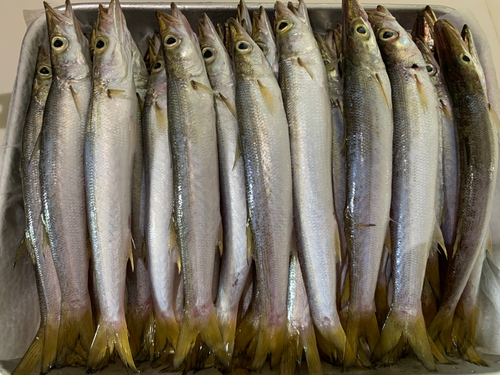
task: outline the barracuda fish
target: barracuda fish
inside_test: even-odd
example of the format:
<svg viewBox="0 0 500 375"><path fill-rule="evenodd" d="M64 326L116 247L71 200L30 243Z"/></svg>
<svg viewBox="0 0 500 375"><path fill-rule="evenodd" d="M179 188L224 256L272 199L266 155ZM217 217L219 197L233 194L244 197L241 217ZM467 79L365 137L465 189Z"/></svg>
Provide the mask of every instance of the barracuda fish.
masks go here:
<svg viewBox="0 0 500 375"><path fill-rule="evenodd" d="M221 227L218 156L217 151L216 120L213 95L198 41L187 20L174 3L172 3L172 16L162 12L157 12L163 43L167 74L168 119L172 153L174 184L174 219L177 241L181 255L185 305L180 334L174 357L174 368L180 367L200 334L203 343L210 349L225 366L229 365L229 360L218 325L212 297L212 286L215 251L221 237Z"/></svg>
<svg viewBox="0 0 500 375"><path fill-rule="evenodd" d="M44 109L46 101L52 81L52 73L50 57L46 53L43 44L39 48L30 102L23 131L21 158L21 173L24 203L26 215L26 231L24 241L34 265L40 308L41 318L40 327L25 355L12 374L18 375L29 374L41 360L41 374L47 373L55 363L57 352L57 341L60 319L61 295L60 286L49 245L44 239L41 217L42 205L40 193L39 168L39 155L36 145L42 126Z"/></svg>
<svg viewBox="0 0 500 375"><path fill-rule="evenodd" d="M254 286L257 290L259 297L259 314L247 313L238 327L237 344L239 340L242 351L246 350L253 339L250 349L253 360L250 367L257 369L262 368L269 353L271 357L271 367L276 367L280 362L286 324L286 306L289 259L292 242L293 210L291 165L288 126L280 89L270 66L261 50L236 20L229 21L234 52L236 84L236 105L245 167L247 200L252 238L252 249L256 267L256 278Z"/></svg>
<svg viewBox="0 0 500 375"><path fill-rule="evenodd" d="M247 6L244 0L240 0L240 1L237 7L237 13L236 20L242 25L246 32L250 35L252 34L252 20Z"/></svg>
<svg viewBox="0 0 500 375"><path fill-rule="evenodd" d="M279 60L278 52L274 32L268 16L263 6L261 6L259 10L253 13L253 23L252 38L260 48L262 50L275 74L276 78L278 78Z"/></svg>
<svg viewBox="0 0 500 375"><path fill-rule="evenodd" d="M409 345L418 358L428 370L435 370L434 356L441 361L448 361L438 351L433 342L429 340L422 310L422 290L424 283L427 262L436 231L440 233L436 211L436 203L438 199L438 187L440 144L440 128L436 93L427 70L427 66L420 52L409 36L387 9L379 5L376 11L368 12L389 76L393 95L394 133L393 180L391 210L391 240L392 272L394 287L392 304L381 333L380 339L373 357L387 363L396 360L402 353L403 345ZM395 353L391 351L402 341Z"/></svg>
<svg viewBox="0 0 500 375"><path fill-rule="evenodd" d="M290 265L288 285L287 310L287 318L285 338L285 342L280 367L280 374L285 375L289 375L297 373L301 363L303 350L305 353L308 368L308 373L318 375L323 375L321 363L316 341L316 337L310 311L304 280L299 261L296 251L293 251L290 261Z"/></svg>
<svg viewBox="0 0 500 375"><path fill-rule="evenodd" d="M345 334L341 325L336 305L337 277L336 263L340 260L341 247L339 235L339 228L335 215L332 179L332 118L327 78L322 56L306 19L307 10L302 0L299 12L293 12L278 0L275 5L277 25L277 40L280 53L279 64L279 80L289 127L293 182L294 220L295 237L297 242L297 252L301 263L313 321L320 337L319 342L322 349L335 362L342 361L345 343Z"/></svg>
<svg viewBox="0 0 500 375"><path fill-rule="evenodd" d="M125 295L126 273L128 260L132 259L131 226L132 178L133 158L137 144L137 116L138 104L133 75L133 69L131 37L118 0L111 0L107 11L100 5L94 55L94 81L89 120L87 128L85 153L87 206L92 253L95 288L97 292L98 325L87 362L88 368L93 369L106 365L103 361L117 352L125 365L135 370L128 338L128 332L125 316Z"/></svg>
<svg viewBox="0 0 500 375"><path fill-rule="evenodd" d="M235 94L236 84L232 66L232 62L210 19L206 14L199 21L200 44L208 75L212 89L220 95L223 100L217 100L215 104L217 119L217 136L219 159L222 222L224 230L223 243L223 252L216 308L220 328L225 347L231 357L233 352L239 303L251 268L251 256L247 242L247 211L244 168L239 141L238 123L235 106Z"/></svg>
<svg viewBox="0 0 500 375"><path fill-rule="evenodd" d="M156 59L152 59L152 69L145 103L143 121L145 161L146 173L146 240L148 267L151 275L156 326L155 333L155 357L160 357L164 352L169 354L169 346L175 347L179 334L180 327L175 315L175 279L179 271L177 263L179 258L179 254L175 246L171 218L173 207L173 177L171 151L169 141L169 133L167 107L167 79L163 55L163 49L160 44Z"/></svg>
<svg viewBox="0 0 500 375"><path fill-rule="evenodd" d="M40 144L40 181L43 210L43 221L48 237L61 289L61 314L58 341L58 365L63 364L66 358L80 343L85 357L89 350L94 332L94 326L88 284L89 256L85 202L85 192L84 153L86 120L92 86L88 43L80 29L80 25L74 14L71 3L67 0L64 14L57 13L45 2L51 54L53 81L46 101Z"/></svg>
<svg viewBox="0 0 500 375"><path fill-rule="evenodd" d="M148 83L149 76L139 48L130 36L132 50L133 74L135 87L138 100L137 119L138 126L137 131L137 146L134 157L132 188L131 229L133 244L133 261L127 269L127 279L128 302L126 318L130 336L130 343L133 357L139 360L151 360L154 354L153 337L154 325L153 306L150 276L145 263L146 252L144 240L145 224L145 207L146 203L143 141L142 120L142 114ZM132 271L131 264L135 265Z"/></svg>
<svg viewBox="0 0 500 375"><path fill-rule="evenodd" d="M448 353L452 348L452 324L457 305L474 268L475 261L484 250L486 241L489 235L489 225L495 188L498 160L498 136L496 126L498 118L489 105L486 93L484 75L470 31L465 25L463 33L463 41L457 30L448 21L438 20L434 26L436 48L444 77L452 100L453 112L458 134L459 168L458 220L454 240L453 251L449 256L447 275L442 301L438 313L429 327L429 333L434 340L439 339ZM461 355L467 360L477 364L485 364L471 345L464 345L473 334L477 321L477 315L471 314L475 309L471 306L464 320L468 323L453 340Z"/></svg>
<svg viewBox="0 0 500 375"><path fill-rule="evenodd" d="M360 364L366 366L371 365L367 355L358 345L361 337L367 342L370 352L373 352L379 337L379 330L375 312L375 293L379 271L389 220L389 212L391 197L392 159L392 138L393 126L390 82L372 29L366 13L357 0L343 0L343 53L344 121L346 132L347 193L344 217L346 241L349 255L349 301L347 312L346 337L353 351L350 355L346 352L344 368L354 367L357 355Z"/></svg>

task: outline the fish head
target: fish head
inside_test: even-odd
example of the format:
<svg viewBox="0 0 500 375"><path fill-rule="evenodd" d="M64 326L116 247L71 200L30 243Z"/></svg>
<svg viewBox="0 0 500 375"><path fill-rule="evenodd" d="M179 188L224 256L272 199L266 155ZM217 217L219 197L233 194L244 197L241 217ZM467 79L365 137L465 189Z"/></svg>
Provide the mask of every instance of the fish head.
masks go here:
<svg viewBox="0 0 500 375"><path fill-rule="evenodd" d="M149 87L153 92L154 95L158 95L162 94L166 95L166 70L163 51L163 48L160 44L160 47L156 54L152 57L153 59L151 63L151 73L149 79Z"/></svg>
<svg viewBox="0 0 500 375"><path fill-rule="evenodd" d="M252 37L253 39L263 52L267 58L271 53L271 56L276 56L275 60L277 63L277 52L275 36L273 30L270 20L263 6L261 6L259 10L253 13L253 22Z"/></svg>
<svg viewBox="0 0 500 375"><path fill-rule="evenodd" d="M421 53L413 41L411 37L386 8L379 5L376 11L372 11L368 12L370 23L371 23L379 45L380 50L386 65L398 65L404 68L421 69L424 64Z"/></svg>
<svg viewBox="0 0 500 375"><path fill-rule="evenodd" d="M263 73L263 67L267 65L271 69L267 59L262 51L259 47L253 40L240 23L233 18L229 18L228 24L229 22L231 42L230 44L235 65L242 67L240 73L243 75L257 76Z"/></svg>
<svg viewBox="0 0 500 375"><path fill-rule="evenodd" d="M199 21L199 33L201 53L205 62L206 69L212 74L219 74L223 72L232 71L230 58L224 44L210 18L205 13Z"/></svg>
<svg viewBox="0 0 500 375"><path fill-rule="evenodd" d="M358 66L364 66L368 67L383 64L378 47L374 32L368 20L368 16L365 10L363 9L358 0L343 0L343 8L342 31L342 55L344 58L344 63L348 61L351 64Z"/></svg>
<svg viewBox="0 0 500 375"><path fill-rule="evenodd" d="M468 90L475 92L479 90L483 91L485 87L485 80L482 68L473 46L473 41L469 30L464 33L466 41L463 40L459 32L452 24L445 20L438 20L435 24L435 44L444 78L448 84L452 86L459 82L466 85Z"/></svg>
<svg viewBox="0 0 500 375"><path fill-rule="evenodd" d="M425 42L431 51L434 52L434 25L437 20L437 18L435 14L430 6L426 6L425 9L418 14L413 27L411 35L414 40L421 39Z"/></svg>
<svg viewBox="0 0 500 375"><path fill-rule="evenodd" d="M90 72L90 60L88 42L82 32L79 21L76 18L70 1L66 0L65 13L60 13L52 8L48 3L44 2L50 47L50 52L54 77L64 80L78 80L89 76Z"/></svg>
<svg viewBox="0 0 500 375"><path fill-rule="evenodd" d="M126 24L126 20L120 5L119 0L111 0L107 12L100 4L94 49L94 74L101 80L112 82L121 81L132 77L132 55L131 36Z"/></svg>
<svg viewBox="0 0 500 375"><path fill-rule="evenodd" d="M198 39L196 35L193 31L188 21L178 8L175 3L171 3L172 15L157 10L157 17L159 23L168 75L187 77L188 76L199 76L205 69L204 61L202 57Z"/></svg>
<svg viewBox="0 0 500 375"><path fill-rule="evenodd" d="M41 45L39 47L36 66L34 83L32 93L32 97L36 98L40 98L40 104L42 101L41 97L45 98L50 88L52 80L52 70L50 56L46 52L45 46Z"/></svg>
<svg viewBox="0 0 500 375"><path fill-rule="evenodd" d="M426 69L434 85L438 90L445 85L442 77L441 70L439 64L436 59L428 44L426 43L424 38L419 38L414 41L417 47L421 52L423 57L426 64Z"/></svg>
<svg viewBox="0 0 500 375"><path fill-rule="evenodd" d="M312 33L308 23L308 19L293 6L288 7L279 1L275 3L276 30L277 40L279 46L280 58L289 58L303 53L312 48L316 48L312 39ZM303 11L307 14L307 9L303 7Z"/></svg>
<svg viewBox="0 0 500 375"><path fill-rule="evenodd" d="M325 66L328 66L337 59L335 50L333 50L327 41L328 33L325 39L321 38L318 34L314 34L316 40L324 62Z"/></svg>

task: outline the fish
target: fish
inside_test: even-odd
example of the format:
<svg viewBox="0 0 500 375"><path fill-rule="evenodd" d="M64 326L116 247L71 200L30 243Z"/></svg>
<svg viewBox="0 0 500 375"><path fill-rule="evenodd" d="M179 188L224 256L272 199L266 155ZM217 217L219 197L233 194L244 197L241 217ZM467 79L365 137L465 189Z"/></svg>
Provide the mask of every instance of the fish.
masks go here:
<svg viewBox="0 0 500 375"><path fill-rule="evenodd" d="M240 0L240 1L237 7L237 14L236 19L244 28L246 32L250 35L252 34L252 19L251 19L249 11L245 1L244 0Z"/></svg>
<svg viewBox="0 0 500 375"><path fill-rule="evenodd" d="M457 147L459 154L459 177L458 216L453 243L453 250L449 257L446 279L440 307L436 316L428 328L431 338L439 341L448 353L452 348L452 332L453 319L458 303L473 270L475 261L483 250L489 234L489 223L491 215L498 163L498 118L488 101L483 70L476 51L470 30L465 25L462 36L448 21L438 20L434 26L436 48L446 84L451 97L452 109L458 135ZM475 310L469 309L464 321L470 321L470 325L464 327L459 336L453 339L460 350L466 340L474 332L468 332L475 327L477 316L470 314ZM473 346L469 346L466 352L458 351L465 359L474 363L485 364L476 352Z"/></svg>
<svg viewBox="0 0 500 375"><path fill-rule="evenodd" d="M337 263L340 259L341 247L338 222L336 218L332 177L332 115L328 87L328 81L323 58L305 16L307 9L301 0L301 11L293 12L278 0L275 5L277 25L277 40L279 52L279 80L289 127L293 183L294 230L298 256L301 264L312 317L318 334L321 348L334 362L342 362L345 344L345 333L341 324L337 309Z"/></svg>
<svg viewBox="0 0 500 375"><path fill-rule="evenodd" d="M231 358L233 352L239 304L251 269L252 260L247 237L247 209L245 183L245 175L239 135L238 122L235 104L235 96L236 84L231 59L210 18L205 13L199 21L199 28L200 46L202 53L211 87L221 98L215 101L217 136L219 163L222 224L223 228L223 250L219 280L219 285L216 303L216 311L224 345Z"/></svg>
<svg viewBox="0 0 500 375"><path fill-rule="evenodd" d="M381 260L388 228L391 196L392 162L392 141L393 126L390 81L378 47L375 35L370 24L366 13L357 0L343 0L342 46L343 50L342 61L343 96L346 157L346 207L344 211L345 235L349 260L348 274L349 280L349 300L347 308L346 337L353 353L345 353L344 368L354 367L358 356L358 363L363 366L371 366L369 358L380 336L375 309L375 293ZM367 342L370 353L365 353L358 344L361 337Z"/></svg>
<svg viewBox="0 0 500 375"><path fill-rule="evenodd" d="M284 375L288 375L297 373L301 363L304 350L308 368L308 373L319 375L323 374L321 362L316 341L314 326L311 316L309 303L303 276L298 256L296 251L292 251L290 262L288 286L287 307L287 318L284 348L280 365L280 374Z"/></svg>
<svg viewBox="0 0 500 375"><path fill-rule="evenodd" d="M147 252L147 263L151 278L155 319L156 323L154 343L155 355L158 359L164 352L169 352L169 345L175 347L179 336L180 326L175 314L175 279L179 272L178 263L179 255L175 242L175 235L172 222L173 200L173 181L172 160L169 139L169 129L167 107L167 78L163 53L163 49L160 44L156 57L152 59L152 68L144 107L143 122L144 144L144 157L146 177L146 202L145 241Z"/></svg>
<svg viewBox="0 0 500 375"><path fill-rule="evenodd" d="M246 191L253 258L256 266L256 278L254 284L259 296L259 314L246 313L238 327L237 342L239 336L242 348L246 349L253 339L250 368L261 369L270 353L271 359L271 368L277 367L280 362L286 325L286 307L289 260L293 237L293 206L291 160L288 127L281 91L274 74L262 51L236 20L230 19L230 26L236 78L236 105L244 162L246 181Z"/></svg>
<svg viewBox="0 0 500 375"><path fill-rule="evenodd" d="M429 253L437 232L441 234L436 213L436 203L438 199L438 187L440 144L441 135L436 91L427 70L427 65L421 53L409 35L386 8L378 6L376 11L369 12L369 17L389 76L393 98L392 102L394 122L392 197L390 215L391 253L392 275L394 282L392 303L373 356L384 363L394 362L401 356L404 346L408 345L425 367L430 371L435 369L435 359L447 363L446 358L441 355L427 333L421 299Z"/></svg>
<svg viewBox="0 0 500 375"><path fill-rule="evenodd" d="M275 74L276 78L278 78L279 60L278 52L275 35L270 21L265 9L262 5L257 12L253 12L253 21L252 38L261 49L266 57L267 60L271 66Z"/></svg>
<svg viewBox="0 0 500 375"><path fill-rule="evenodd" d="M34 266L35 275L39 300L41 320L39 329L26 353L13 372L15 375L30 374L39 361L41 362L41 374L47 373L55 365L57 353L57 339L60 321L61 293L57 274L48 243L44 238L41 216L42 208L39 174L39 151L35 148L42 128L44 109L52 81L52 71L50 57L46 52L45 48L42 44L39 48L33 82L30 101L23 130L21 156L21 176L24 204L26 215L26 229L24 241Z"/></svg>
<svg viewBox="0 0 500 375"><path fill-rule="evenodd" d="M40 139L40 157L39 164L43 227L47 234L61 289L61 312L57 348L57 365L62 365L69 354L80 344L86 357L91 345L94 332L94 325L88 283L89 257L86 210L85 203L85 164L84 155L87 114L92 88L92 75L89 54L88 42L81 30L79 22L76 18L71 3L67 0L64 15L52 9L48 4L44 2L50 45L53 81L46 102Z"/></svg>
<svg viewBox="0 0 500 375"><path fill-rule="evenodd" d="M158 11L157 15L163 42L167 74L167 94L168 122L172 154L174 197L174 205L173 218L177 242L181 257L185 304L180 333L175 352L173 366L177 369L183 362L200 334L201 340L223 365L229 366L229 356L225 350L212 297L213 268L216 250L219 244L222 233L220 206L218 153L217 149L216 116L214 105L214 95L209 82L197 36L192 30L187 20L175 3L171 3L172 15Z"/></svg>
<svg viewBox="0 0 500 375"><path fill-rule="evenodd" d="M411 34L413 40L421 39L428 47L431 53L435 54L434 35L433 25L437 20L437 18L431 7L427 5L421 12L419 12L415 21Z"/></svg>
<svg viewBox="0 0 500 375"><path fill-rule="evenodd" d="M127 367L136 370L129 342L125 311L125 291L127 266L130 259L133 263L131 223L133 157L138 143L138 102L133 72L133 57L131 37L119 0L111 0L107 12L100 4L94 54L93 76L94 81L86 137L85 151L87 208L93 267L93 276L97 297L98 319L97 328L87 362L87 368L94 370L105 365L107 361L116 351Z"/></svg>
<svg viewBox="0 0 500 375"><path fill-rule="evenodd" d="M152 359L154 354L153 339L154 324L153 307L151 292L151 282L145 258L146 251L144 242L145 222L145 209L146 201L143 141L142 118L142 112L148 85L149 74L139 48L130 35L132 49L133 75L138 102L137 115L137 145L134 156L132 189L131 230L133 242L133 261L128 265L126 282L128 294L128 303L126 316L130 337L129 339L133 356L139 360ZM135 268L132 270L132 263Z"/></svg>

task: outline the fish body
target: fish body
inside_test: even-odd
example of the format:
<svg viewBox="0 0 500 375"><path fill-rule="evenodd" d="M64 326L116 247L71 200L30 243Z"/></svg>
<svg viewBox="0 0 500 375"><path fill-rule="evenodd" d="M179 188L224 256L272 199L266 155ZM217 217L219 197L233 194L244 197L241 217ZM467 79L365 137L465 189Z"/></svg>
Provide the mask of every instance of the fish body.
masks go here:
<svg viewBox="0 0 500 375"><path fill-rule="evenodd" d="M252 38L261 49L266 57L267 60L275 73L276 78L278 78L279 62L279 58L275 35L269 18L263 6L262 5L257 13L257 11L253 13L253 23Z"/></svg>
<svg viewBox="0 0 500 375"><path fill-rule="evenodd" d="M132 180L133 158L137 143L137 112L138 106L133 74L133 67L131 37L118 0L112 0L106 12L100 5L94 56L94 81L89 120L87 128L85 153L87 205L94 275L94 280L98 303L98 327L92 345L87 364L88 368L95 369L102 365L107 353L111 355L116 351L120 356L125 365L135 370L129 343L127 326L125 316L125 292L127 264L132 255L131 226Z"/></svg>
<svg viewBox="0 0 500 375"><path fill-rule="evenodd" d="M401 341L408 342L413 351L428 370L436 369L433 353L437 351L432 341L428 339L422 308L422 292L428 258L437 225L436 204L438 197L438 183L440 156L440 127L436 92L427 70L427 66L421 53L411 38L390 13L383 7L379 6L376 11L370 12L370 17L390 79L393 98L394 127L391 220L390 226L391 234L392 277L394 281L394 287L392 304L382 330L380 340L374 354L376 358L385 361L388 354ZM400 354L391 355L393 361Z"/></svg>
<svg viewBox="0 0 500 375"><path fill-rule="evenodd" d="M254 286L258 289L260 314L260 324L255 325L251 314L247 313L238 327L237 342L240 338L248 344L251 340L256 339L255 353L250 367L257 369L263 367L269 352L271 356L271 366L276 367L279 363L282 351L286 320L286 306L289 259L292 239L293 211L291 161L287 120L280 89L273 71L259 47L236 21L231 18L230 23L234 52L236 83L236 104L245 168L247 200L252 241L253 256L256 266L256 278Z"/></svg>
<svg viewBox="0 0 500 375"><path fill-rule="evenodd" d="M199 21L200 39L200 44L205 62L207 73L213 90L221 96L224 100L216 100L215 105L217 120L216 124L219 162L222 224L224 230L223 237L223 248L216 308L219 324L225 346L231 356L233 351L239 303L251 268L251 256L248 252L247 235L247 211L244 166L240 148L238 124L235 109L235 96L236 84L231 59L208 16L204 15L203 19Z"/></svg>
<svg viewBox="0 0 500 375"><path fill-rule="evenodd" d="M35 148L42 127L44 108L52 80L52 72L50 58L45 52L45 48L40 45L37 61L30 102L23 131L21 158L21 175L26 216L26 229L25 242L34 265L40 307L41 321L40 327L30 347L12 374L30 373L38 362L42 361L41 373L47 373L55 363L57 352L57 337L60 319L61 295L58 277L48 243L44 243L44 236L41 220L42 204L40 191L39 168L39 153ZM44 340L49 336L51 340Z"/></svg>
<svg viewBox="0 0 500 375"><path fill-rule="evenodd" d="M449 256L448 268L442 300L438 313L429 327L429 333L433 339L439 339L448 353L452 348L452 323L457 305L472 272L479 253L483 251L487 240L498 165L498 139L495 125L497 117L489 104L486 92L484 74L469 30L465 25L462 37L450 23L440 20L435 23L435 41L441 67L451 99L458 138L457 147L459 155L459 179L458 216L453 243L453 251ZM485 364L472 347L465 352L459 351L470 362ZM471 333L463 330L463 336L454 338L459 348Z"/></svg>
<svg viewBox="0 0 500 375"><path fill-rule="evenodd" d="M346 133L346 207L344 213L345 234L349 260L349 299L346 330L347 341L351 346L353 353L345 358L344 367L348 368L356 363L356 351L362 365L369 366L369 360L363 350L357 350L360 336L364 338L372 353L379 338L379 330L375 314L375 293L379 271L389 220L389 213L391 198L393 124L390 81L378 47L375 35L370 25L366 12L356 0L343 0L343 62L342 66L344 122Z"/></svg>
<svg viewBox="0 0 500 375"><path fill-rule="evenodd" d="M169 344L175 347L179 333L179 324L175 315L175 279L179 271L177 266L178 254L173 242L175 238L171 234L173 230L171 219L173 208L173 181L172 162L169 135L167 105L167 79L163 54L163 48L159 48L156 59L152 59L150 80L144 107L143 120L144 146L146 177L146 231L145 235L147 252L148 267L151 277L156 325L155 336L155 355L160 356L167 349Z"/></svg>
<svg viewBox="0 0 500 375"><path fill-rule="evenodd" d="M218 158L216 127L216 118L213 94L202 57L198 39L184 16L173 3L172 8L172 16L158 11L158 19L163 40L167 74L168 122L172 152L174 195L174 219L177 241L181 255L185 305L180 334L174 357L174 369L182 364L199 334L201 339L223 364L228 365L228 357L223 345L212 297L212 287L214 258L221 228Z"/></svg>
<svg viewBox="0 0 500 375"><path fill-rule="evenodd" d="M327 76L322 57L311 29L302 14L293 12L280 2L275 4L277 24L277 39L280 53L279 66L279 80L289 127L293 182L294 226L298 257L301 262L313 320L316 328L324 343L322 350L336 360L342 360L345 342L345 334L342 328L336 306L337 263L340 252L339 228L335 214L332 175L332 139L331 108L328 90Z"/></svg>
<svg viewBox="0 0 500 375"><path fill-rule="evenodd" d="M64 14L58 13L45 3L51 53L53 81L46 102L40 142L40 182L43 211L43 221L48 238L61 289L61 315L58 339L58 365L63 364L69 352L74 350L79 341L84 352L88 352L92 341L94 329L88 283L89 257L85 200L85 164L84 155L86 122L92 84L87 42L80 28L79 22L74 15L71 4L68 0Z"/></svg>

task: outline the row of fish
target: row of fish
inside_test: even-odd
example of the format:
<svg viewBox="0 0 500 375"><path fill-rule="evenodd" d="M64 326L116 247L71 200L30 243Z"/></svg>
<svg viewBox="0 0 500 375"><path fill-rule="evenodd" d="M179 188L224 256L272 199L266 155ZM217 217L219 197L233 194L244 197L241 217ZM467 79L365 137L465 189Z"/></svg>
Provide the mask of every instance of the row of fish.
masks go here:
<svg viewBox="0 0 500 375"><path fill-rule="evenodd" d="M26 217L25 245L35 266L42 319L39 331L14 373L48 372L52 367L83 365L94 371L106 366L118 354L125 365L135 370L135 361L187 371L213 364L230 370L261 369L267 360L284 374L294 373L305 354L310 374L322 374L321 359L348 367L392 363L411 350L429 371L456 348L462 357L477 364L486 364L475 351L478 282L486 248L490 247L488 227L497 172L497 118L487 100L484 76L469 28L465 26L461 36L449 22L437 19L429 6L419 14L411 36L383 6L367 13L356 0L343 0L343 24L323 37L315 35L303 0L296 7L276 2L273 23L262 6L252 17L242 0L236 18L215 27L206 14L199 21L198 36L173 2L171 15L157 11L160 34L152 38L145 61L129 31L118 0L112 0L107 10L99 6L98 21L88 42L68 0L63 15L45 4L51 56L40 47L30 105L23 134L21 168Z"/></svg>

